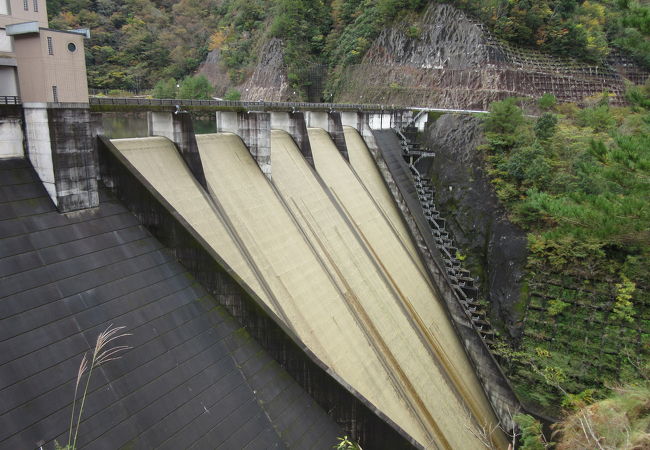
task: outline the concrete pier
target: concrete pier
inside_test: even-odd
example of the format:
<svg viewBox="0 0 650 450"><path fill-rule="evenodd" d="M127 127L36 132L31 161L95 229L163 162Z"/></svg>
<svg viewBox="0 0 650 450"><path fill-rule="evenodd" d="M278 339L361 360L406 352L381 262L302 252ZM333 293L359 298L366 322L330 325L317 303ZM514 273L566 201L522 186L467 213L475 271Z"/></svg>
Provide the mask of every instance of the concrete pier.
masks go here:
<svg viewBox="0 0 650 450"><path fill-rule="evenodd" d="M341 112L328 112L328 131L334 143L341 154L348 162L349 160L349 155L345 139L341 116Z"/></svg>
<svg viewBox="0 0 650 450"><path fill-rule="evenodd" d="M92 140L89 109L87 104L23 103L27 141L27 154L41 181L44 185L50 197L61 213L98 206L99 201L97 187L97 159Z"/></svg>
<svg viewBox="0 0 650 450"><path fill-rule="evenodd" d="M14 158L23 157L24 153L24 143L22 127L22 111L19 105L3 105L0 109L0 159L7 158Z"/></svg>
<svg viewBox="0 0 650 450"><path fill-rule="evenodd" d="M311 147L307 133L307 127L305 113L301 112L271 112L271 128L287 132L293 139L300 150L301 153L311 166L314 167L312 152Z"/></svg>
<svg viewBox="0 0 650 450"><path fill-rule="evenodd" d="M309 111L306 113L307 119L307 126L311 128L320 128L326 130L330 135L341 155L349 162L348 152L343 131L343 125L340 112L336 112L332 111L328 112L320 111Z"/></svg>
<svg viewBox="0 0 650 450"><path fill-rule="evenodd" d="M270 142L271 120L271 114L266 112L234 112L216 111L217 132L230 132L240 136L251 154L266 177L270 179L272 174L271 165L271 147Z"/></svg>
<svg viewBox="0 0 650 450"><path fill-rule="evenodd" d="M197 181L207 190L207 184L205 178L202 162L198 150L191 115L186 112L148 112L148 127L150 136L161 136L166 137L176 144L176 146L182 157Z"/></svg>

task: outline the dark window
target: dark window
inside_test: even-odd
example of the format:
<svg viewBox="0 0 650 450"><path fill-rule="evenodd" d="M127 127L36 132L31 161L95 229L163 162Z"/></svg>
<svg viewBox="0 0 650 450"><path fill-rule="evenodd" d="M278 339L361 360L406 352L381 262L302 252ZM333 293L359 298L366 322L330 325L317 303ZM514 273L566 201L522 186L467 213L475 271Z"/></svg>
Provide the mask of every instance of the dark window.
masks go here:
<svg viewBox="0 0 650 450"><path fill-rule="evenodd" d="M23 4L25 12L26 11L28 11L28 0L23 0Z"/></svg>
<svg viewBox="0 0 650 450"><path fill-rule="evenodd" d="M53 101L56 102L60 101L59 100L58 95L58 90L57 86L52 86L53 97Z"/></svg>
<svg viewBox="0 0 650 450"><path fill-rule="evenodd" d="M68 43L67 47L70 52L75 52L76 50L76 45L73 43Z"/></svg>
<svg viewBox="0 0 650 450"><path fill-rule="evenodd" d="M38 0L33 0L34 12L38 12Z"/></svg>
<svg viewBox="0 0 650 450"><path fill-rule="evenodd" d="M52 37L47 37L48 53L49 55L53 55L53 41Z"/></svg>

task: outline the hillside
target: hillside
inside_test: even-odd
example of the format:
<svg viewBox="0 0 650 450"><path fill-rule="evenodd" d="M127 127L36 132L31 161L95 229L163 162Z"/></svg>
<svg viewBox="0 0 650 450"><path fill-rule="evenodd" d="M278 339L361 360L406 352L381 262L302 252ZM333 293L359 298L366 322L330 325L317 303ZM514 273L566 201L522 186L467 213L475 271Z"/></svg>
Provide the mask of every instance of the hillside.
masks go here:
<svg viewBox="0 0 650 450"><path fill-rule="evenodd" d="M283 98L306 98L310 90L312 98L318 97L325 82L325 97L341 97L346 85L339 83L345 68L362 62L367 53L376 43L375 39L394 25L416 44L421 37L422 13L438 3L421 0L398 1L394 0L210 0L203 2L192 0L98 0L61 0L48 3L51 25L56 28L87 27L93 32L87 48L90 87L109 89L150 89L157 81L171 77L179 79L202 68L217 88L216 95L223 95L228 87L240 88L244 97L270 94L272 85L280 81ZM613 2L576 2L568 0L550 0L535 3L533 8L525 1L512 1L504 5L497 1L456 0L449 2L489 28L497 40L563 57L577 58L584 64L608 66L607 57L617 48L641 66L650 67L650 9L649 5L629 1ZM323 76L326 71L329 75L326 83ZM257 85L268 88L256 91Z"/></svg>
<svg viewBox="0 0 650 450"><path fill-rule="evenodd" d="M522 400L547 415L558 417L562 411L600 398L619 383L636 383L646 379L650 352L650 237L648 199L650 195L650 128L650 83L643 88L632 89L627 95L633 106L610 106L608 96L595 98L583 109L571 104L556 104L552 96L544 96L536 106L522 104L512 98L492 104L486 120L446 115L431 123L424 142L437 152L429 172L436 190L436 201L473 274L480 275L482 293L491 306L493 322L501 328L503 341L494 348ZM522 108L536 108L536 117L524 114Z"/></svg>

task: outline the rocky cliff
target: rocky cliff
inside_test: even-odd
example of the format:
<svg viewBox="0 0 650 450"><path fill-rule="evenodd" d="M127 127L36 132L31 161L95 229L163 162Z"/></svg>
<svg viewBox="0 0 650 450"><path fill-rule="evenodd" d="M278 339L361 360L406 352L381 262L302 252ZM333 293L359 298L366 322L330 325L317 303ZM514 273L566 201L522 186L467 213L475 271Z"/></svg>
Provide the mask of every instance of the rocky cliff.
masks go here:
<svg viewBox="0 0 650 450"><path fill-rule="evenodd" d="M525 96L538 97L545 93L552 93L561 101L581 101L584 97L598 94L605 90L616 95L615 101L623 101L624 78L640 84L649 74L641 71L619 56L613 57L603 66L591 66L569 59L556 58L531 50L524 50L499 41L482 25L452 6L432 3L415 24L396 23L392 28L384 29L367 52L361 64L347 68L341 79L338 100L344 101L475 109L486 109L490 102L510 96Z"/></svg>
<svg viewBox="0 0 650 450"><path fill-rule="evenodd" d="M494 192L484 169L484 158L478 147L482 142L483 137L479 119L472 116L445 114L429 125L424 136L425 145L435 151L435 157L419 161L421 171L426 171L435 186L436 204L447 221L447 227L466 259L465 263L474 276L478 276L482 296L490 305L492 320L512 337L518 337L521 331L521 308L517 308L520 297L521 283L526 262L526 234L509 221Z"/></svg>
<svg viewBox="0 0 650 450"><path fill-rule="evenodd" d="M257 62L252 72L245 82L234 87L241 93L241 99L255 101L259 100L272 101L284 101L294 99L295 95L290 90L285 66L283 60L284 54L282 41L276 38L272 38L261 45L257 58ZM217 95L221 96L226 92L227 88L232 86L228 76L228 71L221 58L220 50L216 49L209 53L206 59L199 69L198 73L206 75L215 88Z"/></svg>

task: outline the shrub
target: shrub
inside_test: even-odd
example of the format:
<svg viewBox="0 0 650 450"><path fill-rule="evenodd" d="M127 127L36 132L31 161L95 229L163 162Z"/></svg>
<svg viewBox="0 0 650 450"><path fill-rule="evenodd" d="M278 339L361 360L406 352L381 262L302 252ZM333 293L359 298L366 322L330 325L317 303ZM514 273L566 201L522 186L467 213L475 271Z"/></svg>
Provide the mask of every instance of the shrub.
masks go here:
<svg viewBox="0 0 650 450"><path fill-rule="evenodd" d="M224 99L230 101L239 101L241 98L241 92L233 88L229 88L226 92L224 96Z"/></svg>
<svg viewBox="0 0 650 450"><path fill-rule="evenodd" d="M178 94L178 98L185 99L212 99L213 87L204 75L197 75L199 76L188 77L184 78L180 85Z"/></svg>

